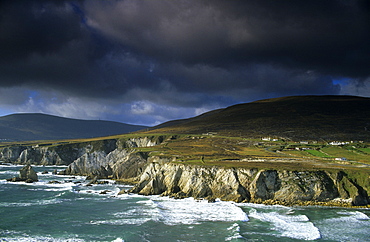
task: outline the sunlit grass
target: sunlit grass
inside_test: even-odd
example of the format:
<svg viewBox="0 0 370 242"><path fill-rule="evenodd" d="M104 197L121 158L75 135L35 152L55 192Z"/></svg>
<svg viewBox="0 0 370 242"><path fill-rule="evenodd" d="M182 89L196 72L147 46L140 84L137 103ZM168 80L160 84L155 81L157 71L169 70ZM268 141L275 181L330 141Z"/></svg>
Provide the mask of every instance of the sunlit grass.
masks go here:
<svg viewBox="0 0 370 242"><path fill-rule="evenodd" d="M333 158L333 157L326 154L318 150L308 150L304 151L314 156L324 158Z"/></svg>
<svg viewBox="0 0 370 242"><path fill-rule="evenodd" d="M364 144L358 149L353 145L345 147L317 144L303 146L298 143L278 141L276 142L263 142L259 139L250 139L239 137L232 137L217 135L203 135L159 133L132 133L130 134L118 135L98 138L49 141L39 141L16 143L11 143L11 145L36 145L50 147L68 144L71 145L75 144L80 146L86 143L96 144L97 149L104 144L102 141L112 139L122 142L134 138L150 137L151 140L161 141L159 145L148 147L136 147L131 149L135 152L141 152L146 153L150 156L156 156L165 158L169 158L174 162L193 165L212 166L238 167L266 169L319 169L340 168L341 162L333 160L336 158L345 158L349 161L355 161L370 164L370 148ZM309 150L285 149L288 147L309 147ZM351 166L351 162L345 163Z"/></svg>
<svg viewBox="0 0 370 242"><path fill-rule="evenodd" d="M369 155L370 155L370 148L359 148L359 150Z"/></svg>
<svg viewBox="0 0 370 242"><path fill-rule="evenodd" d="M347 147L346 146L342 147L338 146L327 146L322 149L324 152L334 157L340 158L344 158L348 160L359 161L370 163L370 155L369 155L362 153L356 152L356 150L354 149L347 149Z"/></svg>

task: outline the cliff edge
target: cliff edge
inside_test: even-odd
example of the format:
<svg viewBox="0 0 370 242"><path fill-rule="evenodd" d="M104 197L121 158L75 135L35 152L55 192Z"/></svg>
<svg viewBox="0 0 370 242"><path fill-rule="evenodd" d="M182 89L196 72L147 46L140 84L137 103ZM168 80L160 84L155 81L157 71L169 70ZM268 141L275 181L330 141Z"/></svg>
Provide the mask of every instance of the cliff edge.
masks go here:
<svg viewBox="0 0 370 242"><path fill-rule="evenodd" d="M58 174L67 175L83 175L92 178L110 178L136 184L131 190L122 192L136 193L144 195L160 195L178 198L190 197L207 199L211 201L217 199L239 202L247 202L290 205L297 204L302 205L365 206L370 204L370 183L368 170L354 169L295 169L256 167L218 166L209 164L186 164L176 157L165 155L157 151L172 150L171 142L183 145L186 140L177 140L178 136L167 135L131 137L76 143L53 145L45 147L31 146L17 146L0 148L0 160L7 162L18 164L51 165L68 165L66 169ZM202 147L200 141L206 142L210 141L215 146L214 139L200 139L186 138L199 145L196 151ZM224 148L228 144L222 143Z"/></svg>
<svg viewBox="0 0 370 242"><path fill-rule="evenodd" d="M191 197L198 198L204 198L212 201L217 198L224 200L239 202L248 202L291 205L296 204L306 205L310 204L333 205L339 206L346 205L350 205L361 206L370 204L370 200L366 188L366 181L362 182L355 181L350 174L340 171L308 171L266 170L235 168L209 167L194 166L160 162L160 159L152 159L152 163L149 164L142 174L138 183L130 192L146 195L161 195L179 198Z"/></svg>

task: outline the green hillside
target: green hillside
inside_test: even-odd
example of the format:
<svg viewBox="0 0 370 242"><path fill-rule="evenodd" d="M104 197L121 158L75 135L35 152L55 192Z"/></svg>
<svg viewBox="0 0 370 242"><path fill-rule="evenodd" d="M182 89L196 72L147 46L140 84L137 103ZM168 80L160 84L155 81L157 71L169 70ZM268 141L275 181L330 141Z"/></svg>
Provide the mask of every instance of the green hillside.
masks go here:
<svg viewBox="0 0 370 242"><path fill-rule="evenodd" d="M18 141L41 140L53 140L70 139L87 138L100 137L127 133L147 128L146 126L131 125L117 122L94 120L84 120L64 118L60 117L43 114L14 114L6 116L0 117L0 137L1 141Z"/></svg>
<svg viewBox="0 0 370 242"><path fill-rule="evenodd" d="M283 138L290 140L319 140L323 141L338 140L359 140L370 141L370 98L350 96L296 96L262 100L249 103L235 105L227 108L210 112L197 117L178 121L172 121L155 127L149 132L188 133L199 134L211 132L215 132L221 135L233 136L250 138L271 137Z"/></svg>

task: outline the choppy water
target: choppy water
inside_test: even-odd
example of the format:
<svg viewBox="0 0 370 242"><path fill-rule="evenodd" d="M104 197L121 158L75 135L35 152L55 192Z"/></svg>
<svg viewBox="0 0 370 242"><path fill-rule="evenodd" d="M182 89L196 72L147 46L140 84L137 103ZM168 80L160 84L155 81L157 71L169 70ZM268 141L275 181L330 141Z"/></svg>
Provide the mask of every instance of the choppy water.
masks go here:
<svg viewBox="0 0 370 242"><path fill-rule="evenodd" d="M304 240L331 241L370 241L370 209L350 209L338 208L270 206L251 204L242 204L218 201L210 204L206 201L197 201L191 198L179 200L156 196L122 195L116 196L120 189L129 187L113 184L86 186L87 182L81 177L56 176L50 173L57 167L36 167L40 181L32 184L6 182L6 178L17 176L20 166L0 166L0 241L158 241L162 242L169 241L300 241ZM49 181L60 181L60 184L48 184ZM48 175L40 173L45 170L49 171Z"/></svg>

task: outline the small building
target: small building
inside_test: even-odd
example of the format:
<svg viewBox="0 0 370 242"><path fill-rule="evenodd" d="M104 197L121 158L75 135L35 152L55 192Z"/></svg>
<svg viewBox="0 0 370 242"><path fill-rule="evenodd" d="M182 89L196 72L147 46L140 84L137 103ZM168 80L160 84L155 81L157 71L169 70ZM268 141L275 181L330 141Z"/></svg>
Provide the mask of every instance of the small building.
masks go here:
<svg viewBox="0 0 370 242"><path fill-rule="evenodd" d="M345 142L333 141L334 142L330 142L329 145L332 145L337 146L342 145L349 144L349 142Z"/></svg>
<svg viewBox="0 0 370 242"><path fill-rule="evenodd" d="M217 135L217 132L206 132L208 133L204 133L201 135L214 136L212 135Z"/></svg>

